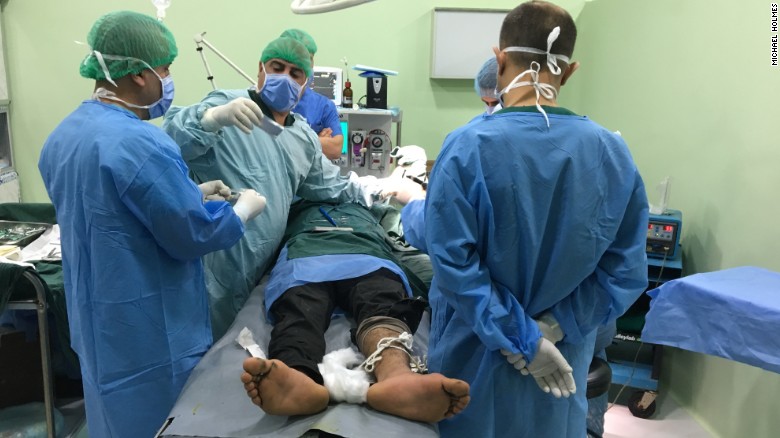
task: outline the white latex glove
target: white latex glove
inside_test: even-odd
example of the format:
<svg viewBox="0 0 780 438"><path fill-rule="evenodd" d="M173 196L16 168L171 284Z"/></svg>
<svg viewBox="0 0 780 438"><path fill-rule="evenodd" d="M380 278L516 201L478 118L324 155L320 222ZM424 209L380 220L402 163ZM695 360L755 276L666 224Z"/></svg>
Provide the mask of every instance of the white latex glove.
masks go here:
<svg viewBox="0 0 780 438"><path fill-rule="evenodd" d="M562 340L564 336L559 324L551 312L545 312L538 317L535 321L536 321L544 337L554 343L556 343Z"/></svg>
<svg viewBox="0 0 780 438"><path fill-rule="evenodd" d="M551 312L546 312L538 317L540 318L535 320L541 331L544 337L554 343L556 343L563 339L563 334L557 321L554 317ZM522 354L513 354L502 348L501 353L507 357L507 361L514 366L514 368L520 371L522 375L528 375L529 371L526 367L527 361Z"/></svg>
<svg viewBox="0 0 780 438"><path fill-rule="evenodd" d="M244 224L258 215L263 211L266 205L266 198L255 191L251 189L247 189L240 194L234 207L234 210Z"/></svg>
<svg viewBox="0 0 780 438"><path fill-rule="evenodd" d="M534 377L539 387L546 393L551 393L555 398L568 397L576 392L576 387L573 375L573 370L564 357L551 341L541 336L538 345L538 349L533 361L527 365L528 372Z"/></svg>
<svg viewBox="0 0 780 438"><path fill-rule="evenodd" d="M262 121L265 117L260 108L255 102L248 98L244 97L239 97L226 104L210 108L206 110L201 119L201 125L205 131L214 132L226 126L236 126L248 135L255 126L261 126Z"/></svg>
<svg viewBox="0 0 780 438"><path fill-rule="evenodd" d="M382 188L381 196L383 199L392 196L400 203L404 205L408 204L411 200L425 198L425 191L420 184L415 182L408 178L403 178L392 177L381 179L379 182Z"/></svg>
<svg viewBox="0 0 780 438"><path fill-rule="evenodd" d="M554 344L562 340L564 336L559 324L551 312L545 312L539 316L539 318L535 320L544 338L550 341ZM528 375L530 371L526 368L524 369L520 369L521 374Z"/></svg>
<svg viewBox="0 0 780 438"><path fill-rule="evenodd" d="M502 354L507 357L507 361L512 364L515 369L520 370L525 370L527 363L525 357L521 354L514 354L504 349L500 349Z"/></svg>
<svg viewBox="0 0 780 438"><path fill-rule="evenodd" d="M208 200L225 200L229 197L231 193L231 189L220 180L214 180L203 183L198 186L203 195L204 198Z"/></svg>

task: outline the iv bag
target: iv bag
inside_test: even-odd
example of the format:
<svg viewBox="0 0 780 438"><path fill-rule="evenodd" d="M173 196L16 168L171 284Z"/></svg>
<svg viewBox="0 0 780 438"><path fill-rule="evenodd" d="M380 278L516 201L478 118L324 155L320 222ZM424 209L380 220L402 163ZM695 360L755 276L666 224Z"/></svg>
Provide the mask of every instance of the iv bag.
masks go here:
<svg viewBox="0 0 780 438"><path fill-rule="evenodd" d="M157 10L157 19L162 22L166 15L166 9L170 6L171 0L150 0L155 6Z"/></svg>
<svg viewBox="0 0 780 438"><path fill-rule="evenodd" d="M663 214L667 209L670 193L670 177L667 176L659 183L656 189L659 194L659 201L658 205L654 205L650 202L649 209L649 213L659 215Z"/></svg>

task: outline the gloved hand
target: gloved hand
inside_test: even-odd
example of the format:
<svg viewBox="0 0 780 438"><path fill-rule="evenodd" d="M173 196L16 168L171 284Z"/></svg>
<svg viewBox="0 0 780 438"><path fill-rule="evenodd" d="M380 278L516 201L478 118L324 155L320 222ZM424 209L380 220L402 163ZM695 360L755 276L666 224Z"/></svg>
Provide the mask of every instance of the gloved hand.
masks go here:
<svg viewBox="0 0 780 438"><path fill-rule="evenodd" d="M576 387L573 375L573 370L564 357L551 341L541 336L538 345L538 349L533 361L527 365L527 370L534 378L538 386L546 393L551 393L555 398L568 397L576 392Z"/></svg>
<svg viewBox="0 0 780 438"><path fill-rule="evenodd" d="M258 215L263 211L266 205L266 198L255 191L256 190L248 189L241 193L233 208L236 213L244 224Z"/></svg>
<svg viewBox="0 0 780 438"><path fill-rule="evenodd" d="M535 320L537 323L544 337L555 344L563 339L564 335L558 322L553 315L552 312L544 312Z"/></svg>
<svg viewBox="0 0 780 438"><path fill-rule="evenodd" d="M550 341L554 344L562 340L564 336L559 324L551 312L548 311L542 314L535 320L544 338ZM529 372L527 368L520 369L521 374L528 376Z"/></svg>
<svg viewBox="0 0 780 438"><path fill-rule="evenodd" d="M411 200L416 199L425 198L425 192L421 185L408 178L389 177L389 178L380 179L379 183L382 188L381 196L383 199L392 196L400 203L404 205L408 204Z"/></svg>
<svg viewBox="0 0 780 438"><path fill-rule="evenodd" d="M203 195L206 200L226 200L230 195L231 189L220 180L214 180L203 183L198 186Z"/></svg>
<svg viewBox="0 0 780 438"><path fill-rule="evenodd" d="M248 135L255 126L261 126L262 121L265 117L260 108L255 102L248 98L244 97L239 97L226 104L210 108L206 110L201 119L201 125L205 131L214 132L226 126L236 126Z"/></svg>
<svg viewBox="0 0 780 438"><path fill-rule="evenodd" d="M522 354L515 354L511 353L507 350L501 349L502 354L507 357L507 361L514 366L514 368L521 371L526 369L527 362L525 358Z"/></svg>

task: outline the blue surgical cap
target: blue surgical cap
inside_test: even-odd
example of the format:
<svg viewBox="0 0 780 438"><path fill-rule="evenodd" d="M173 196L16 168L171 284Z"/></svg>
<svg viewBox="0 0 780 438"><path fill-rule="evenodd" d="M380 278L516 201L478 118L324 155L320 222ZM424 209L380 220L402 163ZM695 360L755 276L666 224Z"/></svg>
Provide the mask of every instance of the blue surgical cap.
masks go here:
<svg viewBox="0 0 780 438"><path fill-rule="evenodd" d="M475 92L481 97L495 97L495 91L497 84L497 62L495 57L490 57L481 67L475 78Z"/></svg>

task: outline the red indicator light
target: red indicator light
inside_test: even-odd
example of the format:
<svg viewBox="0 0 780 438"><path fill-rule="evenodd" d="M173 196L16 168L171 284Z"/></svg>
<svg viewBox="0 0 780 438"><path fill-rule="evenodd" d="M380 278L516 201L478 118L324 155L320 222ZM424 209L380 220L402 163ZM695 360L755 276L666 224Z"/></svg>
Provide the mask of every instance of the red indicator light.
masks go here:
<svg viewBox="0 0 780 438"><path fill-rule="evenodd" d="M667 226L664 226L664 231L668 232L672 232L673 230L673 226L669 225L665 225Z"/></svg>

